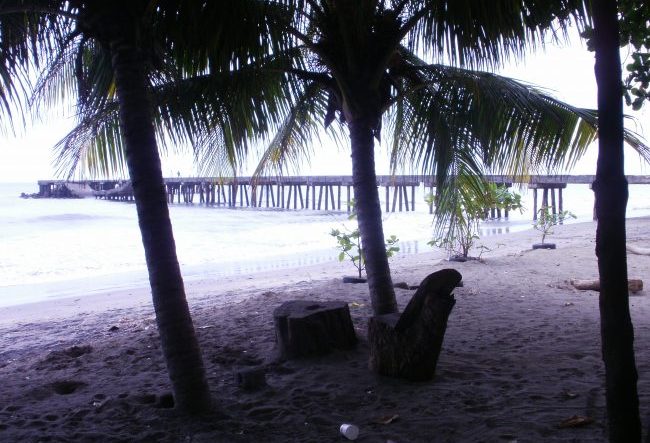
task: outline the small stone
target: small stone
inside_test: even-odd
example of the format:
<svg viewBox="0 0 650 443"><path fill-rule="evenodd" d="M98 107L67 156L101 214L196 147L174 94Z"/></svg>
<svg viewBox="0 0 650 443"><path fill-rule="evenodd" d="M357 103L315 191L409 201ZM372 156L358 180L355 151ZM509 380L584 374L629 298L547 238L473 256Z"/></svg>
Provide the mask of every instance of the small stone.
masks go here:
<svg viewBox="0 0 650 443"><path fill-rule="evenodd" d="M266 375L264 367L258 367L254 368L249 368L235 372L235 380L239 388L250 391L257 390L266 386Z"/></svg>

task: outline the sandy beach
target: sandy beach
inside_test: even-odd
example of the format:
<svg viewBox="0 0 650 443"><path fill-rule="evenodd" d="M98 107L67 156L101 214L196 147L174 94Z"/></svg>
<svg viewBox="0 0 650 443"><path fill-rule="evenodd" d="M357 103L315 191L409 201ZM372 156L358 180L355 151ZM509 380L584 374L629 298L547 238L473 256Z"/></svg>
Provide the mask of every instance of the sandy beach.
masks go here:
<svg viewBox="0 0 650 443"><path fill-rule="evenodd" d="M394 281L415 285L433 271L452 266L462 274L464 286L455 290L457 303L450 316L435 379L425 383L412 383L378 376L368 371L366 331L370 310L366 285L342 284L341 276L354 274L349 264L334 263L220 279L187 282L187 292L217 410L214 415L195 420L177 416L171 407L170 388L160 350L148 287L0 308L0 440L9 442L74 441L255 442L327 442L346 441L337 431L343 422L360 426L359 442L475 442L606 441L604 370L600 355L598 293L573 289L568 280L597 278L594 222L559 226L549 240L557 244L557 250L529 250L540 238L534 230L486 238L483 243L491 249L480 262L448 263L436 252L394 257L391 263ZM275 344L272 311L284 301L295 299L347 301L360 342L356 350L336 352L324 357L267 364ZM631 308L635 329L641 415L646 434L650 423L650 303L645 290L631 296ZM265 366L268 386L256 391L239 390L234 374L242 369ZM650 248L650 218L628 220L628 244ZM629 276L650 283L650 256L628 255ZM573 416L587 417L591 423L575 428L561 428L560 423ZM396 288L400 308L404 308L414 291Z"/></svg>

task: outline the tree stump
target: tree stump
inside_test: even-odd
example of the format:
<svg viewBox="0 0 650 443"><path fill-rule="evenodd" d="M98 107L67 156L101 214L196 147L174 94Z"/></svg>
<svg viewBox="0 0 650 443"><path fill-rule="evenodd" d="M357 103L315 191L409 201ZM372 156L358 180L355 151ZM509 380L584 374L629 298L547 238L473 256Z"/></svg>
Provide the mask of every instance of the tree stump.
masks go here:
<svg viewBox="0 0 650 443"><path fill-rule="evenodd" d="M277 350L279 359L289 359L327 354L334 349L350 349L356 347L357 339L347 303L342 301L334 301L322 302L299 300L285 302L273 311L275 327Z"/></svg>
<svg viewBox="0 0 650 443"><path fill-rule="evenodd" d="M397 313L371 317L368 334L370 347L369 368L380 374L416 381L424 381L433 378L447 325L448 317L455 303L452 292L462 279L461 273L453 269L443 269L428 276L424 279L401 315Z"/></svg>

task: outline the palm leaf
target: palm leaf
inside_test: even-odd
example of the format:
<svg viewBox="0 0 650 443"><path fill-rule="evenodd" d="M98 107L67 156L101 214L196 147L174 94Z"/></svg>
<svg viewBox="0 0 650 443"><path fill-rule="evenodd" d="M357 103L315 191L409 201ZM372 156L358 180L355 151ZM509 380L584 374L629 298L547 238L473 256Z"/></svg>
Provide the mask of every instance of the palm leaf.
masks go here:
<svg viewBox="0 0 650 443"><path fill-rule="evenodd" d="M487 170L510 175L523 175L542 168L556 169L563 166L570 167L584 152L597 135L597 117L595 111L573 107L559 101L535 88L498 75L438 65L418 66L405 81L400 126L393 126L393 167L409 164L419 164L424 174L437 176L441 186L446 174L453 172L453 164L463 162L470 171L478 175ZM650 151L634 133L626 132L626 141L646 159L650 159Z"/></svg>
<svg viewBox="0 0 650 443"><path fill-rule="evenodd" d="M301 95L296 98L295 102L268 146L264 151L254 173L255 177L274 173L280 176L291 168L298 169L302 161L308 160L312 153L314 142L319 142L319 127L324 119L327 112L327 99L322 86L313 82L306 86Z"/></svg>
<svg viewBox="0 0 650 443"><path fill-rule="evenodd" d="M445 60L454 65L473 68L498 66L512 57L522 57L526 51L542 45L550 37L557 40L566 37L566 32L571 23L583 23L586 19L585 1L579 0L552 0L543 2L532 0L492 1L474 0L434 0L416 1L406 1L405 12L407 33L406 46L415 53L424 53L440 61Z"/></svg>

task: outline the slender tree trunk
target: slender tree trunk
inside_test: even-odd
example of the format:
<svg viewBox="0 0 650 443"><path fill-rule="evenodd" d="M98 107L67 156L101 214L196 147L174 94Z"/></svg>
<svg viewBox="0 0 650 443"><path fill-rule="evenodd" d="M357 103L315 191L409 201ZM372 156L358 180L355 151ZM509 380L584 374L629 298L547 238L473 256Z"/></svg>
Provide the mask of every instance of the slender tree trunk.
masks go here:
<svg viewBox="0 0 650 443"><path fill-rule="evenodd" d="M126 158L134 193L156 316L162 347L173 389L177 409L183 412L198 413L207 411L210 407L211 399L200 351L185 295L183 282L177 258L158 151L155 136L148 92L148 83L142 57L138 50L135 37L131 35L121 35L111 39L112 63L115 75L119 105L120 124L126 148Z"/></svg>
<svg viewBox="0 0 650 443"><path fill-rule="evenodd" d="M598 223L597 227L596 244L600 281L600 304L602 351L606 372L606 398L609 427L609 438L611 442L641 442L641 429L637 389L637 375L633 345L634 335L629 309L629 298L627 280L625 217L628 194L628 187L624 172L623 149L623 117L621 81L622 77L619 50L619 35L617 15L617 2L613 0L596 0L592 3L596 44L596 59L595 72L598 90L599 150L596 178L594 185Z"/></svg>
<svg viewBox="0 0 650 443"><path fill-rule="evenodd" d="M374 315L380 315L398 312L395 294L391 278L382 225L381 210L375 169L373 132L371 124L365 119L356 119L348 122L350 132L353 170L353 182L357 217L366 263L366 272Z"/></svg>

